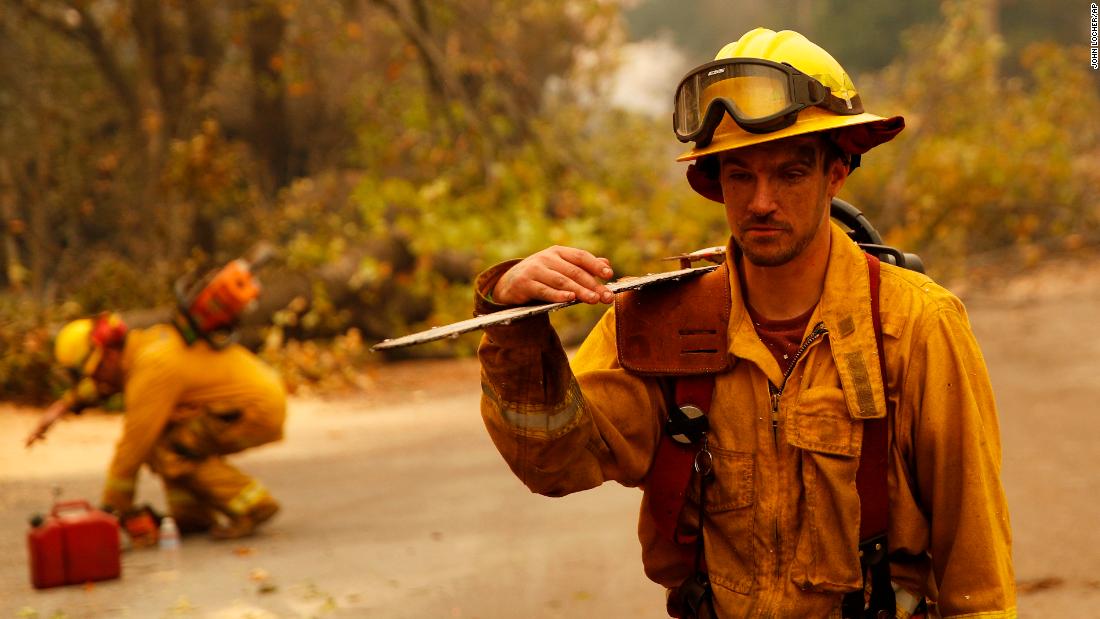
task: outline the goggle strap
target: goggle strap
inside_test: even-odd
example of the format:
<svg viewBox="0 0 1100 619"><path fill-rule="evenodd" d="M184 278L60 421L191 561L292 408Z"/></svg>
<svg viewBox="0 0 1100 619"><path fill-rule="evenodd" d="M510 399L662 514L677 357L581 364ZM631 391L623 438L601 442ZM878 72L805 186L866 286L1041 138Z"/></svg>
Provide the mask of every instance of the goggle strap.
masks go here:
<svg viewBox="0 0 1100 619"><path fill-rule="evenodd" d="M804 74L797 73L792 75L792 89L797 89L792 92L797 98L807 103L807 107L814 106L820 106L834 113L842 115L855 115L864 112L858 94L847 99L836 96L818 80Z"/></svg>
<svg viewBox="0 0 1100 619"><path fill-rule="evenodd" d="M818 105L822 103L830 93L818 80L803 74L796 74L792 76L793 87L799 89L800 92L795 93L795 100L799 100L804 102L809 106Z"/></svg>

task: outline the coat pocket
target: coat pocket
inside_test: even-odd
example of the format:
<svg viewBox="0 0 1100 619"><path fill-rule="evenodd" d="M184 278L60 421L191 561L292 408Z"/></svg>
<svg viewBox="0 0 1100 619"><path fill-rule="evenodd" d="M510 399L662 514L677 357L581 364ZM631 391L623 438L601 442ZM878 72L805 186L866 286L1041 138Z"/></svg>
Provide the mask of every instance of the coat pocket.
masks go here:
<svg viewBox="0 0 1100 619"><path fill-rule="evenodd" d="M711 446L714 476L710 478L705 491L705 506L704 539L709 577L712 583L740 593L748 593L751 589L754 575L753 532L755 493L755 466L753 453L737 452ZM696 477L689 492L689 501L685 509L693 512L691 518L697 522L699 493Z"/></svg>
<svg viewBox="0 0 1100 619"><path fill-rule="evenodd" d="M803 589L826 592L847 592L862 585L858 554L858 537L860 517L860 502L856 486L856 481L862 437L862 422L849 415L843 392L835 387L812 387L803 391L788 418L788 442L798 449L804 493L800 507L801 523L790 578Z"/></svg>
<svg viewBox="0 0 1100 619"><path fill-rule="evenodd" d="M708 447L713 457L714 475L707 488L706 509L707 513L718 513L751 506L754 502L755 491L754 486L754 465L753 454L744 452L736 452L714 447Z"/></svg>
<svg viewBox="0 0 1100 619"><path fill-rule="evenodd" d="M858 456L860 452L862 435L860 422L849 414L842 389L832 387L810 387L800 393L794 411L789 417L787 432L789 442L792 446L814 452L842 456Z"/></svg>

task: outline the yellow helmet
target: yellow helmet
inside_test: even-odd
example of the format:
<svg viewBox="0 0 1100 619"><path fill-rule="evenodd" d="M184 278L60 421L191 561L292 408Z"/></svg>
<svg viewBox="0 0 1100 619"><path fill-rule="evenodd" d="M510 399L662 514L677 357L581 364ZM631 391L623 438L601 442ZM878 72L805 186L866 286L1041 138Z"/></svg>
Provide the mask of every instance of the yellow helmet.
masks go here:
<svg viewBox="0 0 1100 619"><path fill-rule="evenodd" d="M853 82L838 62L827 52L797 32L786 30L778 32L757 27L721 49L713 61L695 69L683 79L677 89L674 128L680 141L695 141L695 148L678 157L677 161L689 161L717 153L807 133L828 131L831 139L847 154L858 155L893 138L905 125L901 116L886 118L865 112Z"/></svg>
<svg viewBox="0 0 1100 619"><path fill-rule="evenodd" d="M68 369L82 370L94 347L91 338L91 334L93 326L93 320L89 318L82 318L68 323L59 331L54 343L54 352L57 363Z"/></svg>
<svg viewBox="0 0 1100 619"><path fill-rule="evenodd" d="M85 318L74 320L62 327L55 339L54 346L55 359L62 367L80 371L82 375L89 376L93 374L102 358L103 347L120 345L125 339L127 328L119 314L107 313L94 318Z"/></svg>

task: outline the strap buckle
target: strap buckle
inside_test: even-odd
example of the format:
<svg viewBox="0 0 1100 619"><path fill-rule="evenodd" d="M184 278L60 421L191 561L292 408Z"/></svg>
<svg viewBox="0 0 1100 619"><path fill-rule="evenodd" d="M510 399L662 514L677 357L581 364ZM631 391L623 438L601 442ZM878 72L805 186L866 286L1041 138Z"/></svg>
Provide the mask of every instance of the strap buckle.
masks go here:
<svg viewBox="0 0 1100 619"><path fill-rule="evenodd" d="M894 616L896 602L889 569L887 533L881 533L861 542L859 548L861 570L864 575L864 588L845 594L842 604L842 616L846 619L884 619Z"/></svg>
<svg viewBox="0 0 1100 619"><path fill-rule="evenodd" d="M861 565L867 567L878 565L887 558L888 551L886 534L882 533L860 542L859 547L859 554Z"/></svg>
<svg viewBox="0 0 1100 619"><path fill-rule="evenodd" d="M709 430L709 420L701 408L692 404L685 405L671 408L665 429L667 434L676 442L686 445L694 444L703 438Z"/></svg>

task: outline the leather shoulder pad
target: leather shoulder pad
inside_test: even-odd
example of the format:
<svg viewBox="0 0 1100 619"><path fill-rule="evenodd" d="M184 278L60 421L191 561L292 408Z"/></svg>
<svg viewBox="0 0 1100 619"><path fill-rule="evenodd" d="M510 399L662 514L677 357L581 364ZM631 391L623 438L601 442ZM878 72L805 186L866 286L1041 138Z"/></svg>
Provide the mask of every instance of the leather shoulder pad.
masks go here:
<svg viewBox="0 0 1100 619"><path fill-rule="evenodd" d="M729 369L728 334L731 300L727 267L724 263L720 268L698 277L656 284L616 295L616 334L619 362L625 369L639 374L656 376L716 373Z"/></svg>

